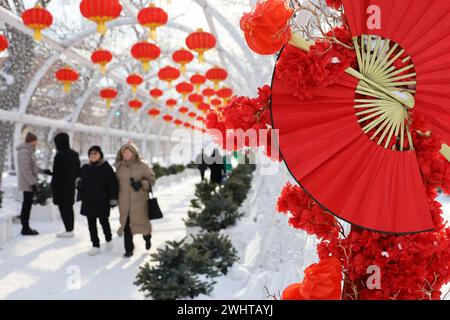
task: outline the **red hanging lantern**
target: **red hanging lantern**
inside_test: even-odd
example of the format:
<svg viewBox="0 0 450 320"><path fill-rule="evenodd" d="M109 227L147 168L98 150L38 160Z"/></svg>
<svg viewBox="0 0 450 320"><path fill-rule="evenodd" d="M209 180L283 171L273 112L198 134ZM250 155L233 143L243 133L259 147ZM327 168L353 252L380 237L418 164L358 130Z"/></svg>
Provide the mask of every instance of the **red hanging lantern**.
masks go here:
<svg viewBox="0 0 450 320"><path fill-rule="evenodd" d="M119 17L122 11L122 7L119 0L83 0L80 4L80 10L83 16L89 20L93 22L97 23L97 32L101 34L105 34L107 29L106 27L106 23L115 19Z"/></svg>
<svg viewBox="0 0 450 320"><path fill-rule="evenodd" d="M158 77L162 80L167 82L170 88L172 82L180 77L180 72L179 70L175 68L170 66L167 66L163 68L158 72Z"/></svg>
<svg viewBox="0 0 450 320"><path fill-rule="evenodd" d="M142 109L143 103L138 99L134 99L130 101L129 100L128 106L129 104L129 107L133 109L133 111L137 112L141 107Z"/></svg>
<svg viewBox="0 0 450 320"><path fill-rule="evenodd" d="M93 52L91 56L91 61L95 64L100 65L100 69L102 74L106 74L106 65L111 62L113 58L112 54L110 51L106 50L98 50L94 52Z"/></svg>
<svg viewBox="0 0 450 320"><path fill-rule="evenodd" d="M174 119L174 124L178 127L183 124L183 121L182 121L178 119L176 119L175 121Z"/></svg>
<svg viewBox="0 0 450 320"><path fill-rule="evenodd" d="M156 45L151 43L145 42L137 42L139 43L134 44L131 50L131 53L133 57L137 60L141 62L143 69L144 72L148 72L150 68L150 62L157 59L160 56L161 52L160 48Z"/></svg>
<svg viewBox="0 0 450 320"><path fill-rule="evenodd" d="M161 113L159 109L155 108L153 108L149 110L148 113L152 118L155 118L161 114L159 113Z"/></svg>
<svg viewBox="0 0 450 320"><path fill-rule="evenodd" d="M53 22L53 17L51 13L40 5L41 4L36 4L35 8L26 9L22 14L22 20L24 24L29 28L34 30L34 39L39 42L42 38L41 31L51 26Z"/></svg>
<svg viewBox="0 0 450 320"><path fill-rule="evenodd" d="M198 116L196 120L199 121L204 122L205 120L206 119L202 116Z"/></svg>
<svg viewBox="0 0 450 320"><path fill-rule="evenodd" d="M164 94L162 90L158 88L154 88L149 91L150 96L154 99L157 100Z"/></svg>
<svg viewBox="0 0 450 320"><path fill-rule="evenodd" d="M173 120L173 116L169 115L165 115L162 117L163 121L167 122L171 122Z"/></svg>
<svg viewBox="0 0 450 320"><path fill-rule="evenodd" d="M207 97L209 102L210 102L212 97L217 94L215 90L210 88L207 88L202 91L203 96Z"/></svg>
<svg viewBox="0 0 450 320"><path fill-rule="evenodd" d="M173 59L175 63L180 64L180 69L182 74L184 74L186 70L186 65L194 60L194 55L189 51L185 49L181 49L176 51L175 51L172 56Z"/></svg>
<svg viewBox="0 0 450 320"><path fill-rule="evenodd" d="M206 103L200 103L197 107L197 109L205 113L209 110L210 110L210 105Z"/></svg>
<svg viewBox="0 0 450 320"><path fill-rule="evenodd" d="M138 86L142 84L143 82L143 77L137 74L132 74L127 77L127 83L132 87L132 91L133 95L135 95L137 91Z"/></svg>
<svg viewBox="0 0 450 320"><path fill-rule="evenodd" d="M178 111L182 114L184 115L185 114L189 111L189 108L183 106L179 108Z"/></svg>
<svg viewBox="0 0 450 320"><path fill-rule="evenodd" d="M157 36L157 28L166 24L168 20L168 16L166 12L162 8L156 7L154 3L150 3L149 7L143 9L139 12L137 17L139 24L150 29L150 39L156 40Z"/></svg>
<svg viewBox="0 0 450 320"><path fill-rule="evenodd" d="M199 94L194 94L196 93L189 95L188 100L189 98L189 102L190 102L196 106L196 107L201 103L203 102L203 96Z"/></svg>
<svg viewBox="0 0 450 320"><path fill-rule="evenodd" d="M191 124L187 122L185 122L184 125L185 128L190 128L188 129L192 128Z"/></svg>
<svg viewBox="0 0 450 320"><path fill-rule="evenodd" d="M101 98L105 99L107 104L107 105L108 110L111 106L111 104L112 100L116 99L118 94L118 92L116 89L112 88L105 88L101 90L100 93Z"/></svg>
<svg viewBox="0 0 450 320"><path fill-rule="evenodd" d="M0 52L1 52L7 49L9 45L8 41L6 37L2 35L0 35Z"/></svg>
<svg viewBox="0 0 450 320"><path fill-rule="evenodd" d="M183 101L186 101L186 96L194 91L194 89L193 85L187 82L182 82L176 85L176 90L178 93L182 95Z"/></svg>
<svg viewBox="0 0 450 320"><path fill-rule="evenodd" d="M197 73L192 76L191 75L190 82L195 86L196 90L196 93L199 93L200 91L200 86L204 84L206 81L206 77L202 75Z"/></svg>
<svg viewBox="0 0 450 320"><path fill-rule="evenodd" d="M63 83L65 93L70 93L72 83L78 80L78 74L75 70L68 66L65 66L57 71L55 74L56 79L60 82Z"/></svg>
<svg viewBox="0 0 450 320"><path fill-rule="evenodd" d="M217 96L223 99L224 104L227 104L229 100L233 94L233 90L229 88L225 87L217 91Z"/></svg>
<svg viewBox="0 0 450 320"><path fill-rule="evenodd" d="M201 29L197 29L197 31L190 34L186 39L186 44L189 49L198 53L199 57L199 62L202 63L204 62L204 53L209 50L215 47L216 43L216 38L210 33L206 32Z"/></svg>
<svg viewBox="0 0 450 320"><path fill-rule="evenodd" d="M206 78L214 83L215 87L215 90L218 90L219 86L219 83L226 80L228 76L228 74L226 70L217 66L216 66L213 68L209 69L206 73Z"/></svg>
<svg viewBox="0 0 450 320"><path fill-rule="evenodd" d="M217 108L218 107L222 105L222 101L220 99L216 98L214 99L212 99L210 103Z"/></svg>
<svg viewBox="0 0 450 320"><path fill-rule="evenodd" d="M177 100L173 99L168 99L166 102L166 106L170 108L172 108L177 105Z"/></svg>
<svg viewBox="0 0 450 320"><path fill-rule="evenodd" d="M189 116L187 117L194 118L197 116L195 112L190 112L187 114Z"/></svg>

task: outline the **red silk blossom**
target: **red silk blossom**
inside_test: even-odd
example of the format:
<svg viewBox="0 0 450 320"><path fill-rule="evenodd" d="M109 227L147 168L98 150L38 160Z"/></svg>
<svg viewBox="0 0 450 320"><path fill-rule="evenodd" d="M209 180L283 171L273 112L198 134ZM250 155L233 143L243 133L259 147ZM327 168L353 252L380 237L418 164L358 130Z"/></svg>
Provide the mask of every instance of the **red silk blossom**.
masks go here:
<svg viewBox="0 0 450 320"><path fill-rule="evenodd" d="M339 10L341 8L342 4L342 0L326 0L326 2L327 6L328 6L336 10Z"/></svg>
<svg viewBox="0 0 450 320"><path fill-rule="evenodd" d="M326 39L318 41L311 47L309 53L287 44L277 63L276 76L284 82L291 90L293 95L301 99L311 98L311 87L326 87L336 82L349 66L355 66L356 62L356 55L354 51ZM327 37L333 37L348 45L352 42L350 33L345 29L341 27L337 27L327 33Z"/></svg>
<svg viewBox="0 0 450 320"><path fill-rule="evenodd" d="M332 255L340 260L344 271L346 286L352 288L343 295L343 299L382 300L435 300L440 299L442 286L450 281L450 229L446 228L436 232L429 232L411 235L400 236L396 235L387 235L369 231L353 231L344 239L337 239L327 242L323 242L318 245L319 258L324 258ZM377 289L367 287L368 277L373 273L367 272L372 265L378 267L380 272L380 282Z"/></svg>
<svg viewBox="0 0 450 320"><path fill-rule="evenodd" d="M309 266L304 272L305 274L303 282L294 284L285 289L282 296L282 300L341 300L342 269L340 261L334 257L327 257L320 260L320 262Z"/></svg>
<svg viewBox="0 0 450 320"><path fill-rule="evenodd" d="M289 214L289 224L295 228L303 230L310 234L326 240L334 239L338 236L340 229L333 215L326 212L308 195L298 186L288 183L283 189L277 203L277 207L278 211L285 214Z"/></svg>
<svg viewBox="0 0 450 320"><path fill-rule="evenodd" d="M245 147L257 147L263 144L267 149L267 143L271 142L270 138L260 136L261 133L267 134L267 131L270 127L270 117L269 104L271 93L270 87L266 85L258 90L258 97L252 98L241 96L234 96L226 106L218 110L209 112L205 124L208 129L217 129L222 133L221 137L222 141L216 141L225 143L227 138L234 139L233 150L239 150ZM253 133L241 138L235 137L240 130L245 133L249 133L249 130L254 130L254 135ZM222 146L225 148L231 146Z"/></svg>
<svg viewBox="0 0 450 320"><path fill-rule="evenodd" d="M293 14L294 10L289 8L287 0L258 0L255 7L248 13L244 13L240 21L240 28L244 33L246 41L251 50L262 55L269 55L274 54L280 50L290 39L291 33L289 21Z"/></svg>

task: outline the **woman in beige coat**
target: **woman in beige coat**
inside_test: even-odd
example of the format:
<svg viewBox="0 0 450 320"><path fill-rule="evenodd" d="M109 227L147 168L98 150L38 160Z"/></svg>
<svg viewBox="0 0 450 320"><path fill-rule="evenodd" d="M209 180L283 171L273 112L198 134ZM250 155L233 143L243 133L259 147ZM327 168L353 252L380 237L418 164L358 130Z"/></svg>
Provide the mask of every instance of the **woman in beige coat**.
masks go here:
<svg viewBox="0 0 450 320"><path fill-rule="evenodd" d="M119 185L119 200L120 222L121 226L118 231L119 236L124 236L125 250L125 257L132 257L134 249L133 234L142 234L146 243L146 249L149 250L151 246L151 226L148 215L148 203L150 187L155 184L155 175L152 170L140 157L136 147L131 144L125 144L119 151L117 156L116 163L114 164Z"/></svg>

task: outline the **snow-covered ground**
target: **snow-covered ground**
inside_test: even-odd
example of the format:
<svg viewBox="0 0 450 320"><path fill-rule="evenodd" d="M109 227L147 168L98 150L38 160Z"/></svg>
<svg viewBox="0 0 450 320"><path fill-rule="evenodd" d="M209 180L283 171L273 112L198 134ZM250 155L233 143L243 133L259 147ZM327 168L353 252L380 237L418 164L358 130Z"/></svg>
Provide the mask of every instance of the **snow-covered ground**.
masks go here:
<svg viewBox="0 0 450 320"><path fill-rule="evenodd" d="M123 259L123 239L114 238L114 251L94 257L86 256L90 246L88 230L84 217L77 214L76 229L77 236L72 239L57 239L54 235L62 229L61 222L36 222L31 225L40 231L41 235L29 238L19 236L20 226L14 226L14 239L6 243L0 251L0 299L143 299L143 295L133 283L139 266L150 260L140 237L135 236L136 254L130 259ZM240 261L232 267L227 275L216 279L217 283L210 296L200 296L199 299L273 299L269 295L279 296L281 290L290 284L302 280L304 268L316 261L315 240L301 231L288 226L287 217L276 212L275 208L276 200L282 187L290 179L286 169L282 166L277 175L261 175L257 172L253 180L253 185L248 197L241 209L245 215L236 226L223 231L230 237L240 256ZM194 185L200 181L196 174L168 187L168 183L161 181L157 190L158 198L166 219L154 222L153 246L151 252L168 240L178 240L185 236L186 230L182 218L186 217L190 199L194 196ZM14 199L18 197L15 187L15 177L6 177L6 200L0 214L19 212L20 204ZM439 199L443 204L447 217L450 217L450 197L443 197ZM111 220L114 231L118 229L118 211L113 211ZM448 285L443 291L444 295L450 288ZM102 240L101 227L98 232Z"/></svg>

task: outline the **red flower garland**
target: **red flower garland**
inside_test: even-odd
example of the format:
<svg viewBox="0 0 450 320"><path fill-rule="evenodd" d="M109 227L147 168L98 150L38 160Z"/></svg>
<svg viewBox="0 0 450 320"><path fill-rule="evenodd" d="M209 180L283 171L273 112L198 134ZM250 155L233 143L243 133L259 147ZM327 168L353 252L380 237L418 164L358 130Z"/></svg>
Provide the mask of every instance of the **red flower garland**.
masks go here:
<svg viewBox="0 0 450 320"><path fill-rule="evenodd" d="M276 76L284 82L292 91L293 95L301 99L312 98L310 87L326 87L336 82L347 68L356 64L356 54L354 50L350 50L339 44L334 44L330 41L321 40L317 42L311 47L309 52L303 51L291 45L287 45L283 51L277 63ZM345 29L341 27L337 27L327 33L327 37L334 37L341 42L350 46L352 45L352 41L350 33Z"/></svg>

